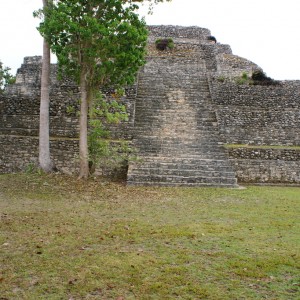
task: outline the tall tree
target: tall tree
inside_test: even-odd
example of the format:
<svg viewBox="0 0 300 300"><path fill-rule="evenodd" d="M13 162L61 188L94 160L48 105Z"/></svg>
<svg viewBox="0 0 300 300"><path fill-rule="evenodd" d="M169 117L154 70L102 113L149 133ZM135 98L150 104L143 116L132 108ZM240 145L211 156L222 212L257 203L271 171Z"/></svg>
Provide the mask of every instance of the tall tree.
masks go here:
<svg viewBox="0 0 300 300"><path fill-rule="evenodd" d="M57 55L60 71L68 75L79 83L81 93L79 147L80 169L79 178L87 178L89 174L88 155L88 113L89 105L100 86L109 85L125 85L133 83L138 69L144 62L144 58L147 33L144 21L139 19L135 11L138 7L132 1L116 0L61 0L55 2L44 21L40 25L39 30L50 45L53 52Z"/></svg>
<svg viewBox="0 0 300 300"><path fill-rule="evenodd" d="M54 164L50 156L50 144L49 121L49 114L50 98L49 94L50 80L50 47L48 42L44 37L43 44L43 55L42 64L41 87L40 112L39 140L39 165L42 170L48 173L54 171ZM43 0L43 4L44 18L47 19L48 12L47 12L52 4L52 0Z"/></svg>

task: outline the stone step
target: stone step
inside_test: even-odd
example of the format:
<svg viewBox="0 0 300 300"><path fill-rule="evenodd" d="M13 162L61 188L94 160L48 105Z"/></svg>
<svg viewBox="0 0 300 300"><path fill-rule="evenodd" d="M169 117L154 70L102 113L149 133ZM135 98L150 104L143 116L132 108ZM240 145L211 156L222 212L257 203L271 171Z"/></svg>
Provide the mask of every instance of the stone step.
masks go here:
<svg viewBox="0 0 300 300"><path fill-rule="evenodd" d="M160 85L164 84L168 86L172 86L176 82L182 85L186 84L187 87L192 86L198 85L207 86L207 80L200 79L200 80L194 77L190 77L185 74L181 74L181 76L179 77L174 77L173 75L172 79L166 79L166 75L167 77L168 75L161 73L163 74L155 74L155 76L142 77L140 76L137 83L138 85L142 84L146 84L150 82L155 82L159 85Z"/></svg>
<svg viewBox="0 0 300 300"><path fill-rule="evenodd" d="M195 95L204 94L209 94L209 89L200 85L198 86L187 88L186 86L174 85L174 87L170 87L160 86L155 83L151 82L153 83L148 83L148 86L143 86L143 88L138 89L138 96L142 95L143 97L147 97L151 98L155 96L160 96L171 92L175 94L177 93L181 93L183 95L187 96L191 95L191 96ZM157 92L155 94L151 94L150 92L154 92L153 91ZM189 91L187 94L187 90Z"/></svg>
<svg viewBox="0 0 300 300"><path fill-rule="evenodd" d="M179 111L175 111L167 108L156 108L151 111L151 108L143 109L135 108L139 110L135 112L135 117L143 120L152 119L156 119L162 121L167 121L172 120L175 118L180 118L187 121L191 124L195 123L195 121L203 120L203 121L216 119L216 113L208 110L201 111L200 107L198 106L194 108L193 107L183 108Z"/></svg>
<svg viewBox="0 0 300 300"><path fill-rule="evenodd" d="M134 143L135 147L147 147L147 146L151 147L155 146L159 147L163 149L169 150L169 148L177 147L179 149L177 150L189 148L190 149L207 151L212 152L218 152L222 151L222 152L226 151L223 146L222 144L216 145L215 143L207 141L207 144L205 141L196 143L189 142L183 141L185 142L173 140L167 141L162 138L158 139L150 140L147 143L142 140L137 141L139 142Z"/></svg>
<svg viewBox="0 0 300 300"><path fill-rule="evenodd" d="M148 109L152 106L158 109L164 108L164 109L168 108L171 109L171 106L174 110L177 107L183 108L196 107L194 108L201 107L206 110L210 110L213 106L209 103L210 99L210 96L201 94L199 95L193 95L181 97L177 99L173 97L171 101L168 93L164 93L164 94L153 97L144 96L139 94L136 103L136 107L143 109Z"/></svg>
<svg viewBox="0 0 300 300"><path fill-rule="evenodd" d="M167 93L163 93L162 95L158 95L151 97L138 95L136 101L136 107L138 108L145 109L149 109L149 107L154 106L154 108L162 109L161 108L161 107L166 108L166 104L169 109L173 108L174 109L177 107L197 107L201 106L204 110L209 110L213 107L211 103L209 103L210 99L210 94L206 95L200 94L201 95L184 96L183 101L179 102L175 97L175 100L170 100Z"/></svg>
<svg viewBox="0 0 300 300"><path fill-rule="evenodd" d="M201 147L201 149L206 150L213 148L214 149L219 149L223 151L224 151L223 143L218 141L217 139L210 139L210 137L209 136L201 138L201 135L197 140L194 135L189 137L189 139L180 139L177 137L163 135L159 136L149 136L149 138L144 138L146 137L141 135L141 136L134 140L135 141L135 145L139 145L147 143L149 145L155 144L156 145L167 146L171 145L172 146L176 145L179 146L189 146L194 147L196 148Z"/></svg>
<svg viewBox="0 0 300 300"><path fill-rule="evenodd" d="M222 184L229 185L236 185L238 181L234 178L219 177L215 177L197 176L189 177L170 175L137 175L137 176L128 174L127 181L128 183L141 182L148 182L152 184L156 184L167 183L176 185L181 184L188 184L186 183L195 184L218 185Z"/></svg>
<svg viewBox="0 0 300 300"><path fill-rule="evenodd" d="M139 77L135 111L135 120L133 134L133 143L137 151L139 159L137 163L131 162L128 171L128 184L137 185L184 186L219 186L234 187L237 183L233 169L229 162L226 150L220 141L216 113L213 105L205 72L197 68L192 68L183 61L178 60L176 66L167 59L159 58L144 68L144 72L140 73Z"/></svg>
<svg viewBox="0 0 300 300"><path fill-rule="evenodd" d="M159 142L166 141L166 142L175 140L179 143L184 143L182 138L180 139L171 135L167 136L166 134L159 134L158 130L151 131L150 127L148 130L144 129L145 130L138 130L133 132L135 136L133 141L136 144L143 140L149 142L151 142L151 140L156 140ZM215 146L224 144L220 141L220 137L214 132L204 132L199 131L188 135L190 136L185 140L184 141L190 142L194 142L196 145L200 143L202 144L205 143L210 144L211 146L215 145ZM146 138L144 137L147 136Z"/></svg>
<svg viewBox="0 0 300 300"><path fill-rule="evenodd" d="M220 148L216 149L203 147L192 148L188 146L177 145L175 144L167 146L152 144L147 147L142 145L135 145L135 147L139 152L143 152L144 155L148 155L151 153L160 154L164 156L168 156L176 154L177 155L181 158L183 156L189 157L204 158L210 158L214 156L215 156L216 159L222 157L226 157L224 150ZM179 149L173 149L177 147Z"/></svg>
<svg viewBox="0 0 300 300"><path fill-rule="evenodd" d="M174 115L172 119L170 118L161 118L161 120L159 116L149 116L142 119L142 115L137 117L141 117L136 119L135 124L136 126L145 127L150 124L155 127L158 128L166 127L168 125L172 125L178 121L176 128L181 128L197 130L197 129L208 130L212 128L217 126L217 120L214 118L202 118L196 117L192 118L192 117L187 118L183 116L178 116Z"/></svg>
<svg viewBox="0 0 300 300"><path fill-rule="evenodd" d="M137 123L140 122L140 124L151 122L155 122L162 125L164 124L177 123L173 121L181 121L175 125L177 125L177 127L180 127L182 123L186 124L191 127L200 123L200 122L205 123L205 122L212 125L216 122L217 119L216 116L202 116L197 114L193 115L187 115L186 113L178 114L172 114L160 112L154 115L145 115L145 117L143 117L143 115L140 111L135 117L135 124L139 124Z"/></svg>
<svg viewBox="0 0 300 300"><path fill-rule="evenodd" d="M197 155L201 156L201 157L205 156L206 157L209 155L216 155L220 156L221 154L225 155L224 152L225 150L222 148L204 147L198 146L193 147L189 145L183 145L179 143L175 143L167 145L163 145L158 143L149 143L146 147L142 144L134 144L134 147L139 150L139 151L144 153L144 155L149 155L149 152L154 152L164 154L167 156L170 156L170 154L178 153L179 154L186 152L186 156Z"/></svg>
<svg viewBox="0 0 300 300"><path fill-rule="evenodd" d="M200 122L212 122L216 120L217 119L216 115L210 114L212 115L208 115L208 113L204 113L204 115L201 115L201 113L197 113L197 111L192 112L174 113L165 112L162 110L154 113L155 114L150 114L150 112L136 112L135 119L135 124L137 124L137 122L150 121L160 121L159 123L163 124L166 123L174 122L175 119L182 122L186 123L191 126ZM181 126L181 123L178 123L177 126ZM145 114L143 118L143 113Z"/></svg>
<svg viewBox="0 0 300 300"><path fill-rule="evenodd" d="M211 158L209 159L193 159L189 157L177 157L171 156L173 157L161 156L157 157L153 156L141 156L137 162L131 162L131 166L135 167L156 168L162 168L160 167L167 168L176 169L175 165L179 167L176 168L181 168L182 166L186 169L191 170L195 170L199 168L209 168L218 170L222 170L227 168L231 168L230 164L229 164L228 160L221 159L221 160Z"/></svg>
<svg viewBox="0 0 300 300"><path fill-rule="evenodd" d="M128 181L127 180L127 185L130 186L142 186L167 187L209 187L228 188L238 188L238 184L237 183L233 184L217 183L218 184L212 183L197 183L183 182L179 183L169 182L158 182L160 183L154 182L147 182L139 181L136 179Z"/></svg>
<svg viewBox="0 0 300 300"><path fill-rule="evenodd" d="M185 133L188 135L190 132L192 136L196 138L196 137L201 138L202 134L206 132L207 134L218 130L217 123L218 122L212 122L208 123L202 122L204 124L196 124L193 126L188 126L184 123L180 126L176 126L172 125L175 123L160 123L152 121L146 122L139 122L138 119L135 124L136 128L135 128L134 132L138 133L139 132L143 133L144 132L148 132L149 135L152 131L154 136L158 135L159 136L164 136L164 137L169 135L168 132L171 132L171 134L176 133ZM146 128L146 124L147 124L153 128ZM165 133L162 132L165 131ZM156 133L161 133L159 134Z"/></svg>
<svg viewBox="0 0 300 300"><path fill-rule="evenodd" d="M196 115L198 116L215 115L214 107L204 104L197 102L193 104L188 103L186 104L181 104L175 105L169 102L163 103L165 102L158 101L154 102L137 103L135 107L136 111L136 115L141 115L146 113L148 114L143 116L147 117L148 115L153 116L160 116L166 118L171 115L182 115L187 118L191 118ZM149 105L146 108L145 105ZM192 115L191 113L192 110Z"/></svg>
<svg viewBox="0 0 300 300"><path fill-rule="evenodd" d="M147 87L144 86L142 89L138 89L138 96L141 97L146 97L153 98L154 96L173 95L180 94L183 96L187 97L191 97L203 94L205 95L209 94L209 89L204 87L198 86L187 88L186 86L174 85L174 87L171 87L159 86L155 83L148 83L149 86ZM157 92L153 95L152 93L153 91ZM187 94L187 90L189 91Z"/></svg>
<svg viewBox="0 0 300 300"><path fill-rule="evenodd" d="M208 87L203 84L196 83L192 85L188 85L185 83L179 83L177 82L173 84L175 85L171 85L165 86L168 84L157 81L159 82L153 81L152 82L148 81L150 82L140 83L139 86L138 91L141 93L155 90L159 92L163 92L168 91L177 92L179 91L186 94L187 91L197 94L202 92L206 93L209 92L209 87ZM148 95L151 96L151 94Z"/></svg>
<svg viewBox="0 0 300 300"><path fill-rule="evenodd" d="M213 137L213 135L218 133L218 127L216 126L202 126L198 125L198 126L186 128L181 130L177 129L178 128L173 128L173 132L190 134L190 131L196 143L202 140L203 140L210 135ZM152 136L157 136L160 138L167 138L172 137L171 132L170 134L164 133L164 134L159 132L165 128L163 125L159 126L155 126L155 124L151 124L149 121L148 126L154 126L151 128L145 128L145 126L139 126L139 123L135 124L137 126L133 131L134 135L136 139L140 137L141 136L147 135ZM217 139L215 140L217 141L221 138Z"/></svg>
<svg viewBox="0 0 300 300"><path fill-rule="evenodd" d="M183 93L187 96L186 90L187 91L188 90L191 96L192 95L197 95L202 93L206 94L209 93L209 88L200 85L196 85L188 87L185 85L182 86L177 84L177 85L167 87L163 85L160 85L154 82L148 82L147 85L145 83L142 88L138 89L139 95L150 97L154 95L148 94L151 91L155 91L160 95L167 92L179 92L179 91Z"/></svg>
<svg viewBox="0 0 300 300"><path fill-rule="evenodd" d="M180 168L175 169L153 168L148 167L150 168L139 168L132 171L130 173L131 176L136 175L166 175L166 176L170 175L188 177L200 176L207 177L222 177L229 178L234 177L235 173L233 171L229 170L224 170L220 171L214 170L206 170L205 168L192 170Z"/></svg>
<svg viewBox="0 0 300 300"><path fill-rule="evenodd" d="M213 107L211 103L209 103L210 99L210 95L200 95L186 96L178 99L172 100L171 101L166 92L164 94L153 97L143 96L138 95L138 99L136 101L136 108L148 109L152 106L154 106L153 108L159 109L168 107L170 109L189 107L200 107L206 110L211 110Z"/></svg>
<svg viewBox="0 0 300 300"><path fill-rule="evenodd" d="M170 151L167 153L156 148L151 148L153 149L147 149L147 152L144 152L144 155L150 155L148 156L158 157L162 156L167 157L172 157L177 156L177 157L182 159L187 158L198 160L211 159L213 158L217 160L224 160L228 157L225 154L214 152L209 153L205 154L194 154L187 150L182 150L182 152L176 151Z"/></svg>
<svg viewBox="0 0 300 300"><path fill-rule="evenodd" d="M187 75L183 74L179 77L174 77L171 79L166 79L165 77L169 75L161 74L156 74L153 76L144 77L142 78L140 77L137 83L140 86L146 86L147 88L147 84L150 83L154 82L159 86L163 86L161 85L168 86L172 86L170 87L176 86L175 83L179 83L179 86L184 86L184 85L188 87L200 86L207 87L207 81L205 80L198 80L194 78L186 76Z"/></svg>
<svg viewBox="0 0 300 300"><path fill-rule="evenodd" d="M136 111L136 114L148 113L151 115L156 115L163 112L166 116L170 114L179 114L187 110L194 109L196 113L201 115L210 114L215 114L213 106L205 103L196 102L192 104L191 103L176 105L175 109L174 104L173 104L169 102L168 101L164 103L164 102L157 100L158 101L149 102L145 101L144 103L137 103L135 107ZM187 118L191 115L187 114L186 116ZM146 108L145 105L149 105ZM180 110L176 109L177 108L181 109ZM147 117L147 115L144 116Z"/></svg>

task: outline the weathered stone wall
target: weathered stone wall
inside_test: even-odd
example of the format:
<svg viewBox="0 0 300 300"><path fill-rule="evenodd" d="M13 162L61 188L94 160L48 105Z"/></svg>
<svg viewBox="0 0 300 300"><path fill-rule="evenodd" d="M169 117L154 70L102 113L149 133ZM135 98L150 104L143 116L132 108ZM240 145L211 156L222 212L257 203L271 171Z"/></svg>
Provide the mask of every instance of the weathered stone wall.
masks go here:
<svg viewBox="0 0 300 300"><path fill-rule="evenodd" d="M169 25L171 26L150 26L148 27L149 35L149 41L152 42L160 38L171 38L176 42L178 39L182 42L186 41L187 43L196 42L208 42L207 37L211 35L210 31L208 29L196 27L196 26L187 27L179 26L175 26Z"/></svg>
<svg viewBox="0 0 300 300"><path fill-rule="evenodd" d="M228 149L229 156L235 169L239 182L256 183L279 183L288 184L293 183L300 184L300 148L290 148L286 149L282 148L263 148L235 147Z"/></svg>
<svg viewBox="0 0 300 300"><path fill-rule="evenodd" d="M216 106L219 129L221 135L224 141L228 144L235 144L234 148L229 148L229 156L235 169L239 182L246 182L251 183L255 182L272 183L300 183L300 148L291 146L300 146L300 81L283 81L276 85L267 86L249 85L240 85L231 80L226 80L222 82L216 78L211 83L211 92L213 101ZM236 148L236 144L241 144L246 146ZM261 145L270 146L270 148L260 147ZM281 148L272 147L272 145L281 146ZM253 145L250 149L246 145Z"/></svg>
<svg viewBox="0 0 300 300"><path fill-rule="evenodd" d="M0 134L0 173L7 173L27 171L37 165L38 157L38 136L5 135ZM57 168L63 172L70 173L74 173L78 168L78 139L51 138L50 142L51 154Z"/></svg>
<svg viewBox="0 0 300 300"><path fill-rule="evenodd" d="M0 96L0 173L5 173L23 171L37 164L38 151L39 117L41 62L41 57L38 56L34 57L26 57L23 64L17 73L16 83L8 87L3 95ZM67 108L73 106L78 109L79 90L77 86L69 80L58 81L56 75L56 65L51 65L50 112L50 134L51 138L50 145L52 157L58 168L70 171L74 170L74 164L78 150L78 119L75 114L71 114L67 113Z"/></svg>
<svg viewBox="0 0 300 300"><path fill-rule="evenodd" d="M30 165L37 164L38 151L39 117L41 62L41 57L37 56L35 57L26 57L23 64L17 73L16 83L7 88L4 94L0 94L0 173L7 173L25 170ZM80 93L78 86L66 78L61 81L57 79L57 66L52 64L51 69L50 106L50 145L51 155L58 169L70 172L74 172L76 166L78 161L78 117ZM130 140L133 124L134 100L136 93L136 85L126 89L126 96L120 99L127 107L129 117L129 121L123 123L119 126L111 126L111 138L116 139L125 138ZM106 90L103 93L109 98L112 91Z"/></svg>
<svg viewBox="0 0 300 300"><path fill-rule="evenodd" d="M226 142L230 144L278 145L300 145L300 81L286 81L282 82L278 85L267 86L249 85L240 85L230 81L221 82L213 79L211 87L212 98L216 106L220 132Z"/></svg>
<svg viewBox="0 0 300 300"><path fill-rule="evenodd" d="M259 66L252 62L246 59L232 54L228 49L222 47L219 51L216 56L217 64L217 69L214 75L220 78L234 78L239 77L245 72L251 75L254 70L262 70ZM225 52L220 52L220 51L224 51Z"/></svg>
<svg viewBox="0 0 300 300"><path fill-rule="evenodd" d="M207 96L214 108L220 135L220 143L251 145L257 148L236 147L227 150L240 182L269 182L300 183L300 166L299 151L297 147L291 149L287 146L300 146L300 81L282 81L279 85L267 86L239 85L233 79L245 72L249 74L260 67L250 61L232 54L230 46L212 42L207 39L211 34L209 30L196 27L164 26L149 26L148 61L144 69L155 68L155 72L161 72L159 62L154 66L150 65L153 59L167 60L171 64L176 64L181 57L186 61L186 69L194 69L192 64L198 64L197 68L201 73L201 78L208 78L210 95ZM0 173L24 170L30 164L36 162L38 155L38 139L41 61L40 57L24 58L24 63L18 71L16 84L8 87L5 94L0 95ZM78 118L75 112L78 110L80 94L77 85L67 79L59 82L56 75L56 66L52 66L51 87L50 121L51 151L57 166L67 171L74 171L77 162L78 144ZM111 128L113 139L124 138L131 140L134 132L136 90L143 91L143 81L138 80L137 85L126 89L126 97L121 99L127 107L129 115L129 122ZM176 47L172 50L162 52L155 50L155 41L159 38L173 38ZM155 98L156 86L152 89L147 88L147 93L154 93L146 97ZM282 145L280 149L273 147L259 148L263 145ZM160 84L168 84L173 78L164 78ZM108 96L111 91L105 91Z"/></svg>

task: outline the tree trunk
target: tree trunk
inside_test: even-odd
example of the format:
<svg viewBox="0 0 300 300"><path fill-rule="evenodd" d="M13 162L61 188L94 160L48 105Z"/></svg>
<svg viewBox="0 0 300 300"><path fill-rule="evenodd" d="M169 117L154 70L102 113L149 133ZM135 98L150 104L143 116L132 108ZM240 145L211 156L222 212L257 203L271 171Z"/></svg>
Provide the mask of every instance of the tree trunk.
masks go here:
<svg viewBox="0 0 300 300"><path fill-rule="evenodd" d="M80 109L80 130L79 147L80 169L79 179L87 179L89 175L88 151L88 94L86 76L85 68L82 68L80 79L81 102Z"/></svg>
<svg viewBox="0 0 300 300"><path fill-rule="evenodd" d="M41 87L40 114L39 140L39 162L40 168L44 171L48 173L53 171L55 167L53 162L51 161L50 152L49 124L49 105L50 101L49 96L50 74L50 48L48 43L44 38L43 45L43 57L42 64ZM48 5L48 0L43 0L43 4L44 10Z"/></svg>

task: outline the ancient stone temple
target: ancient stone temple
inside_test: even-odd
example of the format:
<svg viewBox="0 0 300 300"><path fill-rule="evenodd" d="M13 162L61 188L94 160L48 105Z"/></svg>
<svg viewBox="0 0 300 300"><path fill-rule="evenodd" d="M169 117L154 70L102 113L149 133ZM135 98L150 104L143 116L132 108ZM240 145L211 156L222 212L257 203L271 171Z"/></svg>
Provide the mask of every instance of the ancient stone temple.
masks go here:
<svg viewBox="0 0 300 300"><path fill-rule="evenodd" d="M136 162L130 162L128 167L127 182L131 185L188 186L221 186L234 187L241 182L280 183L300 183L300 81L262 82L254 82L250 80L252 73L261 70L257 65L243 58L233 55L229 46L216 43L209 30L197 27L159 26L150 26L147 63L140 71L135 85L126 89L126 96L122 99L127 106L130 120L117 128L113 128L113 138L123 138L132 141L139 158ZM41 57L36 57L25 58L24 63L18 71L16 84L10 86L0 98L0 172L4 173L24 170L31 163L35 163L38 156L38 129ZM63 171L74 172L77 167L78 139L78 119L76 115L79 95L78 87L68 80L60 81L56 79L56 67L53 65L52 76L50 118L51 116L51 152L58 168ZM164 50L157 49L157 41L169 38L175 46Z"/></svg>

